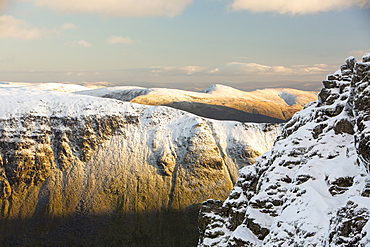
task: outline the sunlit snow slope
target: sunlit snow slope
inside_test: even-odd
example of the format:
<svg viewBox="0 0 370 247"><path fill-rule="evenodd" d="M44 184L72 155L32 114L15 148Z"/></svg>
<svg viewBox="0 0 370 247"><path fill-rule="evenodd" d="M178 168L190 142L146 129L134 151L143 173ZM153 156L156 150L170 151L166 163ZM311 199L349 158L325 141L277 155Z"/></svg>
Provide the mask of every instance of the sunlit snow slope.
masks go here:
<svg viewBox="0 0 370 247"><path fill-rule="evenodd" d="M242 122L277 123L283 122L290 118L293 114L301 109L307 103L315 100L317 96L314 92L309 92L293 89L266 89L247 92L239 90L226 86L217 84L210 87L201 92L194 92L174 89L160 88L122 87L111 87L77 92L83 94L116 99L149 105L164 105L183 110L205 117L222 120L233 120Z"/></svg>

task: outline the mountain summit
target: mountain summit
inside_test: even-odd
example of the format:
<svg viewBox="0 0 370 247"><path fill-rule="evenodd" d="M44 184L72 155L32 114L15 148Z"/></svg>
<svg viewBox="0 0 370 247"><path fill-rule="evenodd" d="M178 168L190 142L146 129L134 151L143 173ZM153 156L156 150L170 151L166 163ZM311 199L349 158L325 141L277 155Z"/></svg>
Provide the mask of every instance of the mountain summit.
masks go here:
<svg viewBox="0 0 370 247"><path fill-rule="evenodd" d="M255 164L241 169L237 183L226 201L209 200L203 203L200 214L200 224L201 236L198 246L366 246L370 246L370 85L370 54L366 54L359 63L352 57L348 58L338 71L328 76L323 82L324 87L318 95L318 100L309 104L286 124L271 151L258 158Z"/></svg>

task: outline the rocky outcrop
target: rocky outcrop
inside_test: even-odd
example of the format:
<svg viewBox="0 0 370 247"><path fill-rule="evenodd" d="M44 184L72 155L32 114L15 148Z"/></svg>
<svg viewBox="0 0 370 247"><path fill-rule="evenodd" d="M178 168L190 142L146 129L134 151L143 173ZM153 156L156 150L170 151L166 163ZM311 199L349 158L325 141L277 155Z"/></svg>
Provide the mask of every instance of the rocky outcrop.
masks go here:
<svg viewBox="0 0 370 247"><path fill-rule="evenodd" d="M170 108L146 106L114 100L62 93L9 88L0 90L0 210L1 246L186 246L197 245L197 213L199 204L210 197L225 200L236 180L238 169L253 162L255 157L269 149L280 129L279 125L251 124L212 121Z"/></svg>
<svg viewBox="0 0 370 247"><path fill-rule="evenodd" d="M259 157L254 165L241 169L238 181L227 199L223 202L209 200L203 203L199 218L201 235L198 246L368 246L370 242L370 201L369 197L370 133L370 54L366 54L361 62L356 62L353 57L348 58L338 71L331 75L323 82L324 87L318 95L318 100L309 104L285 125L272 150Z"/></svg>

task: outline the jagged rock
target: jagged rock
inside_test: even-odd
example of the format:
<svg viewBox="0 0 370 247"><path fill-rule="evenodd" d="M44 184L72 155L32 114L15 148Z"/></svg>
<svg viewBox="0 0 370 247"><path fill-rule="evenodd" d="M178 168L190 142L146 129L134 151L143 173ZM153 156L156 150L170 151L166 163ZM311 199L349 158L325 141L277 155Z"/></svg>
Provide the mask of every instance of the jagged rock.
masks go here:
<svg viewBox="0 0 370 247"><path fill-rule="evenodd" d="M0 246L187 246L196 245L198 236L197 227L197 213L201 202L209 198L225 200L237 178L238 169L249 164L257 153L262 153L270 149L280 129L280 125L254 124L215 121L206 119L181 111L166 107L145 106L116 100L61 93L6 88L0 90L0 218ZM243 159L239 157L240 153L232 151L235 147L243 149Z"/></svg>
<svg viewBox="0 0 370 247"><path fill-rule="evenodd" d="M329 235L328 244L331 246L364 246L369 243L370 239L369 236L365 237L367 234L364 230L365 225L369 222L370 215L369 204L362 205L349 200L345 206L337 211L337 215L332 219L330 223L331 229Z"/></svg>
<svg viewBox="0 0 370 247"><path fill-rule="evenodd" d="M339 134L343 133L354 134L354 124L350 121L346 119L339 119L335 124L334 128L335 134Z"/></svg>
<svg viewBox="0 0 370 247"><path fill-rule="evenodd" d="M240 177L226 201L218 208L200 215L200 221L204 230L200 233L199 246L370 246L370 201L369 197L370 165L370 53L363 57L363 62L356 62L353 57L346 59L340 70L332 75L328 75L323 88L318 96L318 100L309 104L286 124L271 151L256 159L256 164L240 169ZM208 220L208 225L203 223L203 218ZM208 234L217 231L217 235Z"/></svg>

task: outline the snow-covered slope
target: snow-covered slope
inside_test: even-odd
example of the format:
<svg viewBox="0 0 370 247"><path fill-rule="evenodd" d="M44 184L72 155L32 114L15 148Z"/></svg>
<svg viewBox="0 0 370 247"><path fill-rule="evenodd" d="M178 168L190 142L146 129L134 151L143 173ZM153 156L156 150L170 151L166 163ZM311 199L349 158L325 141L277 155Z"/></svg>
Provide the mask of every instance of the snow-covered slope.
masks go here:
<svg viewBox="0 0 370 247"><path fill-rule="evenodd" d="M316 96L315 92L311 92L294 89L288 88L271 88L263 89L247 92L235 89L231 87L218 84L216 84L202 91L205 93L220 97L231 97L248 99L253 101L260 102L269 102L284 106L292 106L294 105L303 107L307 103L312 101Z"/></svg>
<svg viewBox="0 0 370 247"><path fill-rule="evenodd" d="M90 88L83 86L74 84L60 83L27 83L11 82L7 82L5 83L0 83L0 87L6 87L10 88L11 87L21 87L25 89L31 89L40 90L53 91L66 92L70 92L85 91L90 89Z"/></svg>
<svg viewBox="0 0 370 247"><path fill-rule="evenodd" d="M292 89L268 89L246 92L222 85L216 84L206 89L202 92L194 92L175 89L159 88L153 88L149 89L136 87L115 87L84 91L78 91L79 94L91 95L150 105L164 105L183 110L205 117L223 120L234 120L244 122L282 122L288 119L297 111L301 109L307 103L313 101L316 97L316 93Z"/></svg>
<svg viewBox="0 0 370 247"><path fill-rule="evenodd" d="M239 178L233 190L226 201L209 200L203 203L200 215L200 224L201 236L198 246L370 246L370 123L370 53L363 57L363 62L357 63L353 57L348 58L338 71L328 77L323 83L324 87L319 94L318 100L309 104L286 124L271 151L259 157L254 165L243 168L240 172Z"/></svg>
<svg viewBox="0 0 370 247"><path fill-rule="evenodd" d="M111 98L124 101L130 101L137 97L142 95L146 95L155 89L149 89L141 87L127 86L118 86L116 87L107 87L96 89L92 89L78 92L78 94L96 96L96 97Z"/></svg>
<svg viewBox="0 0 370 247"><path fill-rule="evenodd" d="M197 205L208 198L226 199L237 177L238 168L249 164L260 154L270 149L280 129L279 125L263 124L244 124L236 122L224 122L206 119L168 107L148 106L115 100L60 92L35 90L24 88L0 88L0 233L0 246L111 246L183 246L196 245L198 237L196 223ZM188 238L183 240L184 233Z"/></svg>

